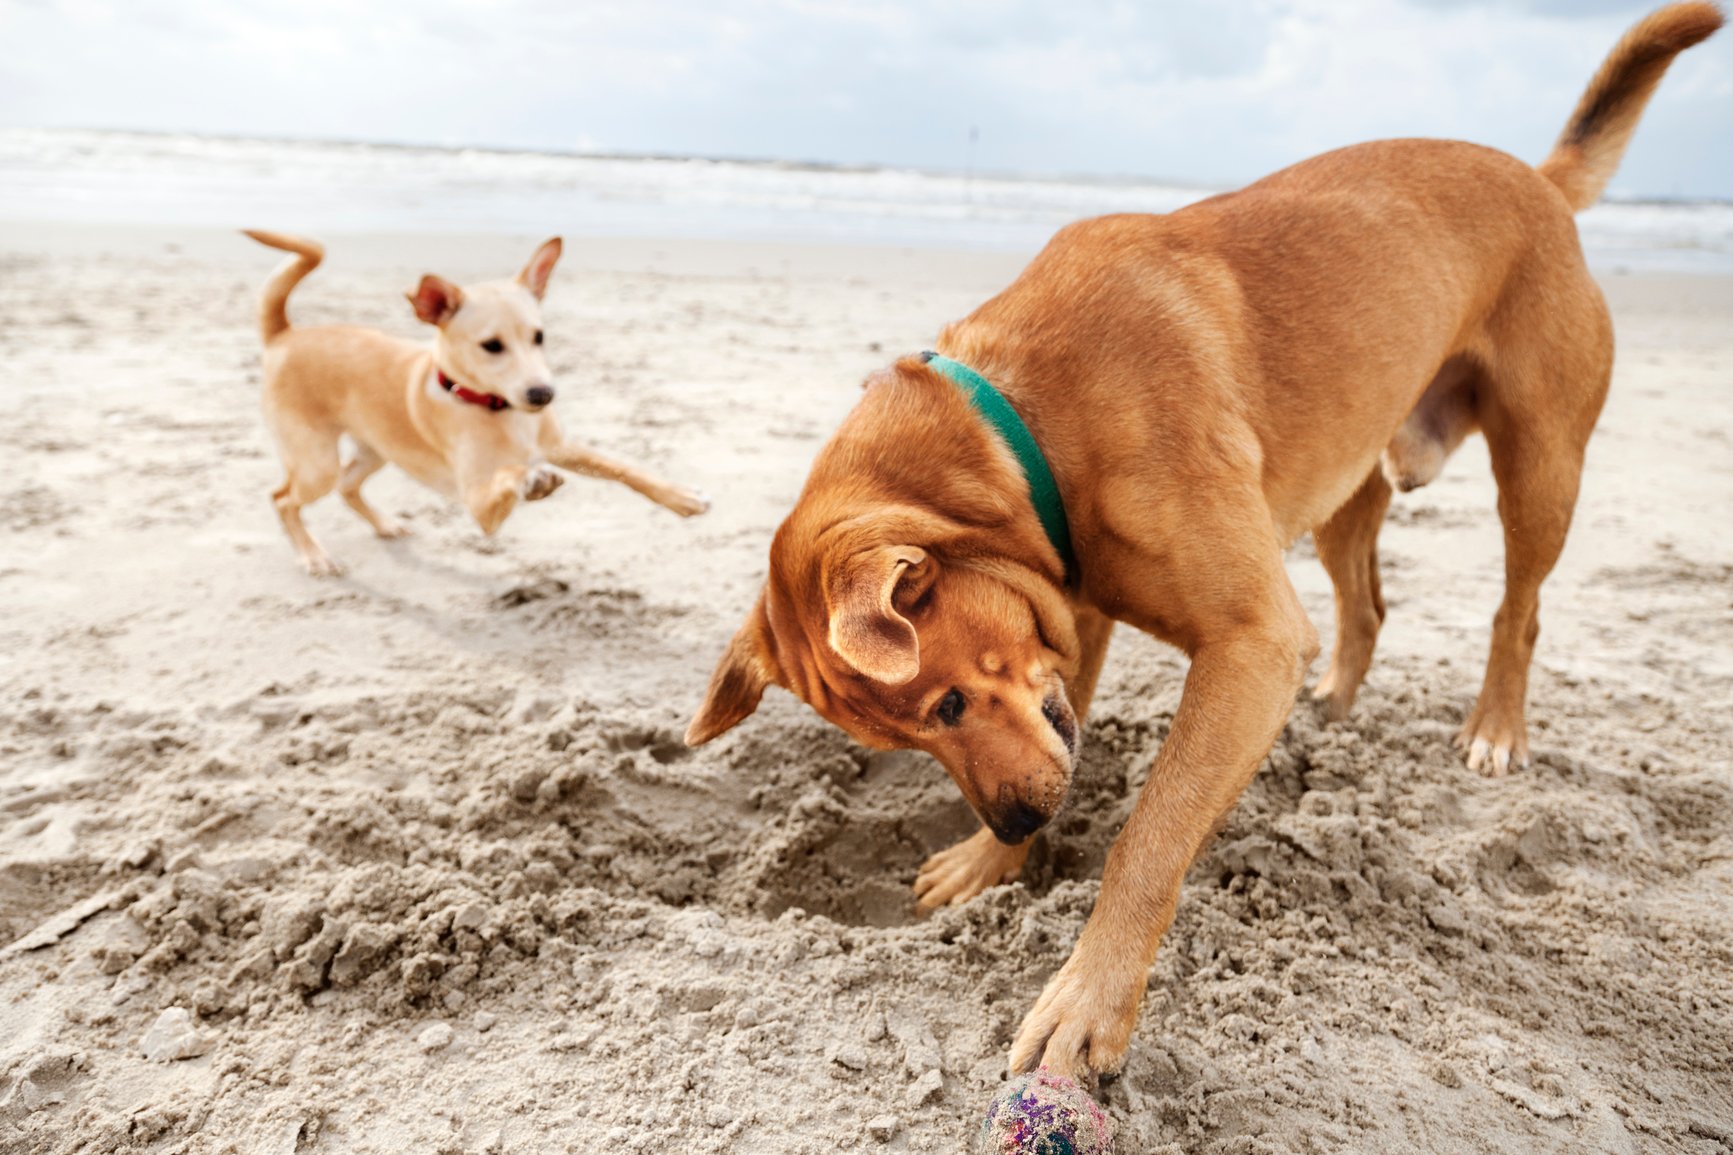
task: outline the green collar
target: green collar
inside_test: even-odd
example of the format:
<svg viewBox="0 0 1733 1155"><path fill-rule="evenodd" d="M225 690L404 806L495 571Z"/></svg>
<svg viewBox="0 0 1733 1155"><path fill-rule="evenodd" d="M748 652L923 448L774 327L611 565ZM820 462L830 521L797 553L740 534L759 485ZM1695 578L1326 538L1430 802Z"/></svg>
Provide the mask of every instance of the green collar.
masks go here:
<svg viewBox="0 0 1733 1155"><path fill-rule="evenodd" d="M1066 582L1075 577L1077 568L1067 517L1058 484L1032 433L1008 400L980 373L956 361L932 352L921 355L926 362L962 389L975 409L1008 445L1025 475L1032 503L1049 540L1058 554L1064 568Z"/></svg>

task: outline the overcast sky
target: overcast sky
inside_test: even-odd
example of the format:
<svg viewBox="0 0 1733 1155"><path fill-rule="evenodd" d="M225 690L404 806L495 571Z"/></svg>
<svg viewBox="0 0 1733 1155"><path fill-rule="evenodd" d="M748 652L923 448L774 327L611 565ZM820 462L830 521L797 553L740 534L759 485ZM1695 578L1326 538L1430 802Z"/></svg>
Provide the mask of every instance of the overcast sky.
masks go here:
<svg viewBox="0 0 1733 1155"><path fill-rule="evenodd" d="M980 130L973 163L984 169L1047 173L1139 174L1209 185L1234 184L1335 145L1395 134L1482 140L1538 161L1616 35L1652 4L1604 0L1151 0L1141 4L1069 0L843 0L613 0L0 0L0 125L79 126L563 149L676 153L961 168L968 164L970 126ZM1733 34L1725 33L1684 56L1667 77L1613 188L1626 194L1733 197Z"/></svg>

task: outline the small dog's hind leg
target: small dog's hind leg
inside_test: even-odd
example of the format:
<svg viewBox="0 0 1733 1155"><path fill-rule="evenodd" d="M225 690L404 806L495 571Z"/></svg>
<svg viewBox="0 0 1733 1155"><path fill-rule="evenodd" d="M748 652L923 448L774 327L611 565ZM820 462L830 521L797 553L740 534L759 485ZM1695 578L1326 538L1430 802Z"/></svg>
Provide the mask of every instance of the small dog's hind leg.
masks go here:
<svg viewBox="0 0 1733 1155"><path fill-rule="evenodd" d="M312 577L339 576L344 570L326 552L307 530L301 518L301 509L329 493L336 484L339 472L339 431L334 428L321 428L267 407L266 416L278 446L287 478L272 494L274 505L303 566Z"/></svg>
<svg viewBox="0 0 1733 1155"><path fill-rule="evenodd" d="M407 536L411 531L399 521L375 509L361 494L362 484L385 464L383 457L365 443L355 441L355 456L344 465L338 483L339 492L347 504L372 527L379 538L389 539Z"/></svg>

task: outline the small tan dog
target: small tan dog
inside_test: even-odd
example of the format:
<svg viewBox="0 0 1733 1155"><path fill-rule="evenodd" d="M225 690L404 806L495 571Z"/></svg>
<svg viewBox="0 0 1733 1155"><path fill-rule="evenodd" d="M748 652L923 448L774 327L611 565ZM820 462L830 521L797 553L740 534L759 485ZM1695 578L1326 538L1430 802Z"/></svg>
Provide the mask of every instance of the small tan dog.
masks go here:
<svg viewBox="0 0 1733 1155"><path fill-rule="evenodd" d="M906 358L870 379L864 397L818 457L796 506L773 537L767 586L719 663L686 740L703 744L745 719L775 683L870 747L920 747L943 763L985 828L926 862L914 886L924 906L961 902L1021 871L1033 833L1054 815L1070 785L1081 726L1117 621L1183 648L1191 661L1171 730L1105 863L1098 901L1070 957L1024 1020L1010 1063L1075 1075L1118 1068L1188 866L1240 796L1287 719L1319 640L1287 576L1283 550L1309 530L1336 590L1336 652L1314 692L1332 718L1350 710L1384 617L1375 541L1393 490L1426 484L1464 437L1478 429L1488 443L1505 533L1505 585L1480 694L1458 737L1472 768L1499 775L1527 761L1525 699L1542 583L1565 544L1587 445L1612 377L1613 335L1608 309L1584 259L1573 215L1600 196L1668 63L1722 24L1712 3L1664 7L1631 29L1590 84L1553 151L1537 168L1491 148L1437 139L1384 141L1337 150L1165 216L1120 214L1063 228L1008 289L938 335L936 355Z"/></svg>
<svg viewBox="0 0 1733 1155"><path fill-rule="evenodd" d="M684 517L706 511L709 500L569 440L549 407L555 396L544 351L539 305L562 249L558 237L543 243L515 279L461 287L429 273L408 296L418 318L438 329L431 348L357 326L291 327L285 306L291 290L323 260L323 247L315 241L250 229L245 236L294 255L273 273L260 298L259 321L264 350L263 408L288 476L273 496L279 516L307 571L317 577L343 572L302 524L301 508L336 489L382 539L403 536L407 528L372 507L361 494L362 484L387 461L441 493L461 500L486 535L494 533L519 502L544 499L564 482L558 468L621 482ZM346 433L354 444L354 455L340 464L339 440Z"/></svg>

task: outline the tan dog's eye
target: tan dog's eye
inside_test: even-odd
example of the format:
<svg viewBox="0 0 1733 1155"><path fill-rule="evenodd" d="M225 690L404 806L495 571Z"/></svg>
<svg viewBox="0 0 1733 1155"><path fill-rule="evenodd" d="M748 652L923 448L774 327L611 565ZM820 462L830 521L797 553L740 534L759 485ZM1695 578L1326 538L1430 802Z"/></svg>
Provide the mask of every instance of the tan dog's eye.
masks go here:
<svg viewBox="0 0 1733 1155"><path fill-rule="evenodd" d="M967 701L958 689L952 688L941 700L937 708L936 713L940 721L947 726L955 726L959 724L966 709Z"/></svg>
<svg viewBox="0 0 1733 1155"><path fill-rule="evenodd" d="M499 338L491 338L481 342L481 348L485 351L491 354L497 354L504 351L504 344Z"/></svg>
<svg viewBox="0 0 1733 1155"><path fill-rule="evenodd" d="M544 343L544 336L543 331L538 329L535 333L533 339L534 343L539 346Z"/></svg>

